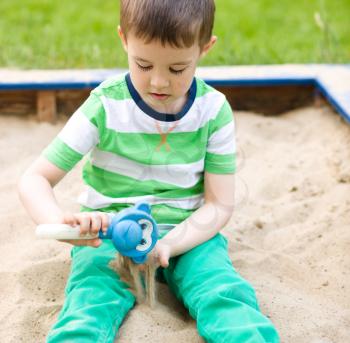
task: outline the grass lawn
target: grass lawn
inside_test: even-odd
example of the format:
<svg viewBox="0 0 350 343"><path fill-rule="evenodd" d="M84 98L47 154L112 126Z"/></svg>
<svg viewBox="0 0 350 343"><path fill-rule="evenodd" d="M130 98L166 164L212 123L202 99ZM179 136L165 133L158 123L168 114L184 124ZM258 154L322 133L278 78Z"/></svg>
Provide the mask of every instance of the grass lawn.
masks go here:
<svg viewBox="0 0 350 343"><path fill-rule="evenodd" d="M350 0L256 0L252 1L240 0L216 0L216 21L214 32L219 38L217 45L203 61L201 65L273 64L278 63L350 63ZM113 0L73 0L1 0L0 5L0 67L43 68L104 68L127 67L126 58L116 33L119 13L119 0ZM319 13L322 23L316 24L315 13Z"/></svg>

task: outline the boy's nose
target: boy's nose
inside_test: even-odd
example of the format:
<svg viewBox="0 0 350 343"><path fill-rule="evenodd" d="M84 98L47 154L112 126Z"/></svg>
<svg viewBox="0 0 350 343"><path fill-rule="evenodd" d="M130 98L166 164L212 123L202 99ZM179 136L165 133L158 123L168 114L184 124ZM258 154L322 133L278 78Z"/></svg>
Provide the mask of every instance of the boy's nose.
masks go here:
<svg viewBox="0 0 350 343"><path fill-rule="evenodd" d="M165 88L169 86L169 82L166 78L161 75L157 74L153 75L152 74L151 81L151 85L154 90L160 90Z"/></svg>

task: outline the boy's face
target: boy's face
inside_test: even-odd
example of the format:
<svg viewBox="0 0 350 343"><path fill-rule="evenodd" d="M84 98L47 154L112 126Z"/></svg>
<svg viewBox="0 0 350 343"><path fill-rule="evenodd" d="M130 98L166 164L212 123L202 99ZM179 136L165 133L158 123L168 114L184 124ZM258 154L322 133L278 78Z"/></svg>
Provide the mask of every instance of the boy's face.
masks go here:
<svg viewBox="0 0 350 343"><path fill-rule="evenodd" d="M197 63L202 56L208 51L215 42L216 36L203 48L201 53L198 43L188 48L175 48L169 45L164 46L158 41L152 41L147 44L141 39L129 32L126 40L119 27L119 32L124 48L128 55L128 60L131 80L134 86L144 101L156 111L170 113L176 113L180 111L185 103L187 98L187 93L193 80Z"/></svg>

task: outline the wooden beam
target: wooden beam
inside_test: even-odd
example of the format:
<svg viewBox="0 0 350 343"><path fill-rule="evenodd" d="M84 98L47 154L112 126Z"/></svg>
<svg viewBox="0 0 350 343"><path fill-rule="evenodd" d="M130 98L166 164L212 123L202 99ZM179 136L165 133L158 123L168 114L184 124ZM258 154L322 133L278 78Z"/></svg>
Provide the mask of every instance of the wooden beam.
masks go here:
<svg viewBox="0 0 350 343"><path fill-rule="evenodd" d="M36 108L36 91L32 90L28 91L7 90L5 91L0 91L0 114L3 115L28 116L26 115L36 115L37 111Z"/></svg>
<svg viewBox="0 0 350 343"><path fill-rule="evenodd" d="M53 123L55 122L57 118L56 97L55 91L38 91L37 94L37 116L39 120L40 121L44 121L48 122Z"/></svg>
<svg viewBox="0 0 350 343"><path fill-rule="evenodd" d="M308 105L312 105L314 97L314 86L310 85L270 85L266 86L218 86L217 89L225 94L234 111L252 111L257 113L261 113L265 115L277 115L293 109Z"/></svg>

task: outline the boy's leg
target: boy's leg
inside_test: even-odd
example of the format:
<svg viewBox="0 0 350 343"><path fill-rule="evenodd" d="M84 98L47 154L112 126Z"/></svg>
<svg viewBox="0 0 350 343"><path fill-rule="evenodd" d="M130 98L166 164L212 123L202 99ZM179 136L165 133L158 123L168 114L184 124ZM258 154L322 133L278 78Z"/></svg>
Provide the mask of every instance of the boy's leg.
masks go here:
<svg viewBox="0 0 350 343"><path fill-rule="evenodd" d="M103 241L103 243L99 248L83 247L74 247L72 250L72 267L70 276L66 288L65 294L66 296L64 304L57 321L51 330L47 338L47 342L53 343L60 342L76 342L83 343L87 342L100 343L113 342L115 337L116 332L128 311L134 306L135 299L131 292L127 289L127 285L119 279L118 275L108 266L109 262L115 258L115 249L110 241Z"/></svg>
<svg viewBox="0 0 350 343"><path fill-rule="evenodd" d="M223 343L238 342L250 343L269 342L279 342L278 335L273 325L259 310L254 290L249 283L240 276L234 269L228 255L227 248L227 239L219 234L208 241L177 257L171 259L168 268L163 270L164 276L173 292L184 304L188 308L191 315L196 320L199 333L207 342Z"/></svg>

